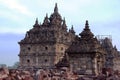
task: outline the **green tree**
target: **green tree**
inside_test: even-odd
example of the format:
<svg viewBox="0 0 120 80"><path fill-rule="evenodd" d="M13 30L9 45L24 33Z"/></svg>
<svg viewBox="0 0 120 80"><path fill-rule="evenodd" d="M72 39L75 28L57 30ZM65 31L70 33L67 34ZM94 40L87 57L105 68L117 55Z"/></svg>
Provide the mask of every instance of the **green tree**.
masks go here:
<svg viewBox="0 0 120 80"><path fill-rule="evenodd" d="M19 62L15 62L13 66L11 66L15 69L17 69L19 66Z"/></svg>

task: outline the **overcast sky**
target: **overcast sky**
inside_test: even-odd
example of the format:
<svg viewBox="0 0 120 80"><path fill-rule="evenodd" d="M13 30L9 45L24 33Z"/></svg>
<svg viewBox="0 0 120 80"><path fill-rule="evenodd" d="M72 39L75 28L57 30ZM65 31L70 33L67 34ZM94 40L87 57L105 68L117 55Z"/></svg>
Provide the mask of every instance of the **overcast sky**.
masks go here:
<svg viewBox="0 0 120 80"><path fill-rule="evenodd" d="M73 25L76 32L76 34L78 34L83 30L85 22L87 19L89 22L90 28L94 35L111 35L113 44L117 46L118 50L120 50L120 45L119 40L120 42L120 35L119 37L120 31L119 33L120 23L120 0L0 0L0 64L5 63L3 64L12 65L15 63L13 62L19 61L19 56L18 58L19 51L19 47L18 42L22 39L23 39L26 32L27 31L33 27L34 23L36 18L38 18L40 24L40 22L42 23L47 12L49 17L50 16L54 9L55 3L59 4L58 5L59 12L63 18L65 17L68 28L70 28L72 24Z"/></svg>

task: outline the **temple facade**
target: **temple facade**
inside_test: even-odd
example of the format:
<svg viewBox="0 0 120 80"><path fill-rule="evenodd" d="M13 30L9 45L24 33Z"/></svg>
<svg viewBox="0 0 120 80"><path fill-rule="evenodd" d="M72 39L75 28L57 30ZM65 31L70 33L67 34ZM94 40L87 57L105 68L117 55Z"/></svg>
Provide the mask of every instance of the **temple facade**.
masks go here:
<svg viewBox="0 0 120 80"><path fill-rule="evenodd" d="M54 12L48 17L47 13L42 24L39 24L38 19L36 19L35 23L33 26L33 28L26 32L25 38L23 39L19 42L20 48L19 58L20 60L20 67L25 68L56 68L67 67L74 71L82 72L84 74L98 74L102 69L102 68L111 66L114 67L115 66L111 63L110 65L109 62L113 62L114 63L114 57L109 56L109 54L114 55L113 53L119 54L115 47L113 48L110 47L112 43L108 41L110 40L108 39L102 40L102 42L97 39L91 31L87 20L86 20L84 29L83 30L79 35L76 35L74 30L73 26L70 27L72 28L68 30L66 23L65 18L63 20L59 13L58 8L56 3L54 10ZM110 49L114 52L109 51L109 47ZM110 61L107 63L108 62L105 61Z"/></svg>
<svg viewBox="0 0 120 80"><path fill-rule="evenodd" d="M106 52L105 51L98 40L96 39L98 38L94 37L94 34L90 31L88 21L86 21L85 27L84 29L75 39L66 51L67 55L68 53L71 68L74 70L86 72L84 73L89 74L96 74L100 72L104 66L105 64L105 56Z"/></svg>
<svg viewBox="0 0 120 80"><path fill-rule="evenodd" d="M66 18L62 19L62 18L58 11L58 9L57 4L56 4L53 12L49 18L47 14L46 13L46 17L44 19L43 23L41 24L38 23L38 19L36 19L35 24L34 24L32 29L27 32L24 39L19 42L20 46L20 54L19 54L21 66L28 66L32 67L34 66L40 68L50 67L54 67L63 57L65 53L65 51L69 46L74 39L76 35L75 36L75 32L72 25L68 32L67 27L65 19Z"/></svg>

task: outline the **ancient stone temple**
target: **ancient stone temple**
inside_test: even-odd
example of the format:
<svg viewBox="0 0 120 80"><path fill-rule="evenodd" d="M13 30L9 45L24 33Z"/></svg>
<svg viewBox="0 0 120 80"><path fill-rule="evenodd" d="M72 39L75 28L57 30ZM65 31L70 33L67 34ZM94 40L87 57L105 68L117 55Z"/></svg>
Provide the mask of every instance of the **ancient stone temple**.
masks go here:
<svg viewBox="0 0 120 80"><path fill-rule="evenodd" d="M101 71L104 66L105 56L105 52L100 43L90 30L89 27L88 21L86 21L85 27L83 31L78 35L80 36L76 36L75 40L72 43L66 51L67 55L68 53L71 68L74 70L82 71L87 74L96 74Z"/></svg>
<svg viewBox="0 0 120 80"><path fill-rule="evenodd" d="M102 46L105 50L107 54L106 53L105 60L106 58L105 66L106 68L110 68L115 70L119 70L120 62L119 64L120 57L120 53L117 49L116 46L113 46L112 41L111 39L106 37L105 39L102 39L101 44Z"/></svg>
<svg viewBox="0 0 120 80"><path fill-rule="evenodd" d="M103 42L100 42L94 35L91 31L89 27L88 21L86 20L85 26L82 32L78 35L76 35L74 30L73 25L68 31L66 23L65 18L63 19L59 13L58 8L56 3L54 10L54 11L50 16L49 18L47 14L46 15L42 24L39 24L38 19L36 19L35 23L33 26L33 28L26 32L25 38L23 39L19 42L20 48L19 59L20 57L20 67L25 68L56 68L67 67L74 71L82 72L84 74L97 74L101 71L103 67L106 67L107 62L106 64L107 59L105 58L111 58L110 56L106 55L106 54L110 52L106 47L107 45L110 48L107 44L105 39ZM114 51L115 52L116 52L115 48ZM111 62L114 60L113 58ZM111 65L113 64L108 64Z"/></svg>
<svg viewBox="0 0 120 80"><path fill-rule="evenodd" d="M58 11L58 9L57 4L56 4L53 12L49 18L47 14L46 13L46 17L44 19L43 23L41 24L38 23L38 19L36 19L35 24L34 24L32 29L27 32L25 38L19 42L20 46L20 55L19 53L20 61L20 65L23 67L28 67L47 68L51 68L55 67L55 63L56 65L63 57L65 53L65 50L68 48L72 41L74 41L75 36L75 32L72 26L69 31L67 31L67 27L65 19L66 18L62 19L62 18Z"/></svg>

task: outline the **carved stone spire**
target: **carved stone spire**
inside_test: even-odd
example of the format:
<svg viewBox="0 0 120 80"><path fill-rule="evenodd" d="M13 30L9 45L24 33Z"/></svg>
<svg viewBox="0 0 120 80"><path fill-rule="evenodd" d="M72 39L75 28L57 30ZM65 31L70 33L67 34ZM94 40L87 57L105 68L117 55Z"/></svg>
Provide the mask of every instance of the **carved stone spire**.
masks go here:
<svg viewBox="0 0 120 80"><path fill-rule="evenodd" d="M64 16L63 22L62 26L63 24L63 27L66 27L66 21Z"/></svg>
<svg viewBox="0 0 120 80"><path fill-rule="evenodd" d="M85 29L89 29L89 25L88 20L86 20L85 27Z"/></svg>
<svg viewBox="0 0 120 80"><path fill-rule="evenodd" d="M62 27L64 30L67 30L67 27L65 17L63 20Z"/></svg>
<svg viewBox="0 0 120 80"><path fill-rule="evenodd" d="M81 37L81 38L88 39L93 38L94 35L93 34L90 30L89 27L88 20L86 20L85 27L83 31L79 34Z"/></svg>
<svg viewBox="0 0 120 80"><path fill-rule="evenodd" d="M38 24L38 18L36 18L35 24Z"/></svg>
<svg viewBox="0 0 120 80"><path fill-rule="evenodd" d="M69 32L75 34L75 32L73 26L73 24L70 30L69 28Z"/></svg>
<svg viewBox="0 0 120 80"><path fill-rule="evenodd" d="M115 44L114 49L117 51L116 45Z"/></svg>
<svg viewBox="0 0 120 80"><path fill-rule="evenodd" d="M34 25L34 27L38 27L39 26L38 22L38 18L37 17Z"/></svg>
<svg viewBox="0 0 120 80"><path fill-rule="evenodd" d="M55 3L54 13L58 13L58 10L57 3Z"/></svg>
<svg viewBox="0 0 120 80"><path fill-rule="evenodd" d="M49 22L48 15L47 13L46 16L44 19L43 25L48 25Z"/></svg>
<svg viewBox="0 0 120 80"><path fill-rule="evenodd" d="M71 30L75 30L74 29L72 24Z"/></svg>
<svg viewBox="0 0 120 80"><path fill-rule="evenodd" d="M75 34L74 28L72 24L72 26L70 30L71 33Z"/></svg>
<svg viewBox="0 0 120 80"><path fill-rule="evenodd" d="M48 14L46 12L46 17L48 20Z"/></svg>
<svg viewBox="0 0 120 80"><path fill-rule="evenodd" d="M56 2L53 14L52 13L49 19L50 20L50 24L55 25L61 25L62 20L61 16L58 12L58 9L57 4Z"/></svg>

